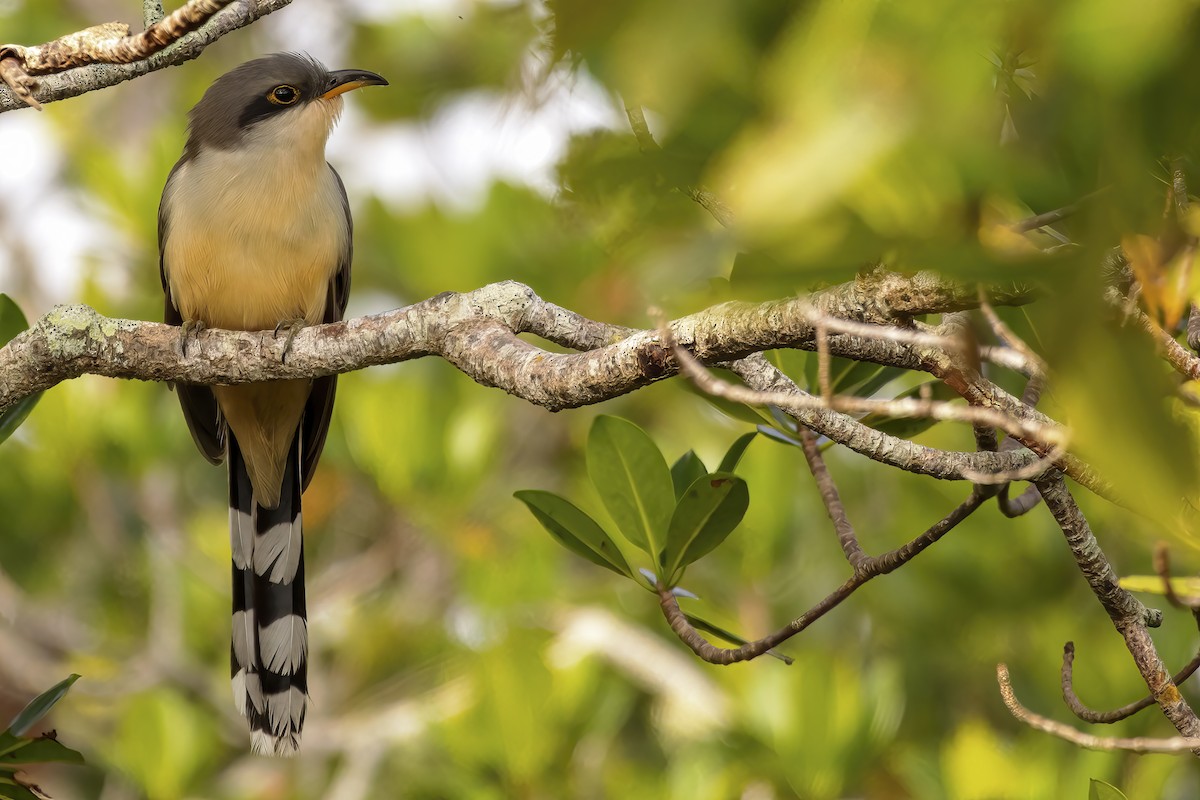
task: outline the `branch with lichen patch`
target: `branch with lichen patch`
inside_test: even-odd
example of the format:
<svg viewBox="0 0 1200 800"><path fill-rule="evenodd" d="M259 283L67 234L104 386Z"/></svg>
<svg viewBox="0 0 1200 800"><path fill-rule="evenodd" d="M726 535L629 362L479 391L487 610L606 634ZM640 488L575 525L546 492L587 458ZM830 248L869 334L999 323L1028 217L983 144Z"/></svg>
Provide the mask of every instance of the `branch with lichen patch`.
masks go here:
<svg viewBox="0 0 1200 800"><path fill-rule="evenodd" d="M7 86L0 86L0 113L28 106L40 108L41 104L64 99L116 84L165 67L180 64L197 57L207 46L221 37L289 4L292 0L256 0L234 3L230 0L191 0L176 11L149 25L141 33L131 34L127 25L115 22L105 23L72 33L43 44L27 47L15 44L0 45L0 78Z"/></svg>

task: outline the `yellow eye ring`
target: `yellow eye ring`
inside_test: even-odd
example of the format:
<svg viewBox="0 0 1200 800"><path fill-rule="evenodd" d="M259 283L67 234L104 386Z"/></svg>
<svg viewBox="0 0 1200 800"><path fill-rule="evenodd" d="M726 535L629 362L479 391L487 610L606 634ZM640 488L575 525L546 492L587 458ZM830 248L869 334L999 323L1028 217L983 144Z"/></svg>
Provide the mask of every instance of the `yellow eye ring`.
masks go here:
<svg viewBox="0 0 1200 800"><path fill-rule="evenodd" d="M274 87L267 95L268 101L274 104L282 106L288 106L297 102L300 98L300 92L296 87L284 84Z"/></svg>

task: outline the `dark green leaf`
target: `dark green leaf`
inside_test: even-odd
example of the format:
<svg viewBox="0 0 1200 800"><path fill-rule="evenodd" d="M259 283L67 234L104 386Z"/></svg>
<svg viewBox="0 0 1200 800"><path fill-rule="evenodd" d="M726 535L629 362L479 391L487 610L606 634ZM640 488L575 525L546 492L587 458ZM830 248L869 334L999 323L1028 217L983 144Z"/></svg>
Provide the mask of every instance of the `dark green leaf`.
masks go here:
<svg viewBox="0 0 1200 800"><path fill-rule="evenodd" d="M17 335L28 328L28 324L24 315L14 301L4 293L0 293L0 347L5 344Z"/></svg>
<svg viewBox="0 0 1200 800"><path fill-rule="evenodd" d="M749 496L745 481L729 473L712 473L695 480L681 498L672 516L662 561L663 575L672 585L677 578L676 573L705 555L721 543L739 524L748 506Z"/></svg>
<svg viewBox="0 0 1200 800"><path fill-rule="evenodd" d="M6 295L0 292L0 348L19 333L28 328L26 319L18 306ZM40 392L24 398L4 411L0 413L0 444L4 441L16 430L29 414L41 396Z"/></svg>
<svg viewBox="0 0 1200 800"><path fill-rule="evenodd" d="M78 752L65 746L55 739L44 737L31 740L27 744L12 752L0 756L0 760L15 763L27 764L31 763L54 762L81 764L85 763L82 755Z"/></svg>
<svg viewBox="0 0 1200 800"><path fill-rule="evenodd" d="M903 368L892 366L881 366L878 371L869 379L856 388L853 394L860 397L870 397L892 381L909 373Z"/></svg>
<svg viewBox="0 0 1200 800"><path fill-rule="evenodd" d="M676 501L680 498L689 486L698 478L708 472L707 468L693 450L689 450L672 465L671 470L672 479Z"/></svg>
<svg viewBox="0 0 1200 800"><path fill-rule="evenodd" d="M0 800L42 800L46 795L39 796L23 785L15 781L15 779L0 776Z"/></svg>
<svg viewBox="0 0 1200 800"><path fill-rule="evenodd" d="M752 431L741 436L735 440L725 455L717 471L724 473L731 473L735 472L737 466L751 441L756 437L758 431Z"/></svg>
<svg viewBox="0 0 1200 800"><path fill-rule="evenodd" d="M25 735L31 727L44 717L59 700L64 696L80 675L74 673L34 699L13 719L9 726L9 732L18 737Z"/></svg>
<svg viewBox="0 0 1200 800"><path fill-rule="evenodd" d="M1126 795L1115 787L1103 781L1096 779L1090 779L1089 800L1127 800Z"/></svg>
<svg viewBox="0 0 1200 800"><path fill-rule="evenodd" d="M747 644L746 640L731 632L721 628L707 621L692 614L684 613L684 617L692 626L698 630L739 646ZM789 665L793 664L793 659L775 650L776 649L767 650L767 654Z"/></svg>
<svg viewBox="0 0 1200 800"><path fill-rule="evenodd" d="M8 731L0 732L0 761L16 747L24 745L28 740L15 736Z"/></svg>
<svg viewBox="0 0 1200 800"><path fill-rule="evenodd" d="M871 362L857 361L830 355L829 380L830 387L834 394L859 394L853 390L859 387L878 380L881 372L890 369ZM810 354L805 366L805 374L811 393L818 394L821 390L819 375L819 357L815 352ZM895 374L888 373L885 383L905 372L898 369Z"/></svg>
<svg viewBox="0 0 1200 800"><path fill-rule="evenodd" d="M606 508L622 533L631 543L648 553L656 564L659 559L675 500L670 470L657 446L641 428L622 418L603 415L594 420L587 446L588 473Z"/></svg>
<svg viewBox="0 0 1200 800"><path fill-rule="evenodd" d="M568 501L552 493L538 490L525 490L514 493L514 497L524 503L551 535L568 549L596 564L628 577L632 577L632 572L620 551L608 535L591 517Z"/></svg>

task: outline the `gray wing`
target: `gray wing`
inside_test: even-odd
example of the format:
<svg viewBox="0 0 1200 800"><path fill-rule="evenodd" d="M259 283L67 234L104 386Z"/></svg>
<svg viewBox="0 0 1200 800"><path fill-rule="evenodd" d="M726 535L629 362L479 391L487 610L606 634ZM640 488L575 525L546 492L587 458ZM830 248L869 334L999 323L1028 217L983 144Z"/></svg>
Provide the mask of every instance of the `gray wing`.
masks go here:
<svg viewBox="0 0 1200 800"><path fill-rule="evenodd" d="M301 426L301 473L302 489L307 488L323 449L330 422L336 391L337 375L316 378L305 408ZM346 191L338 173L328 165L338 185L347 229L347 242L337 269L328 286L323 323L339 322L344 317L350 285L353 250L353 224Z"/></svg>
<svg viewBox="0 0 1200 800"><path fill-rule="evenodd" d="M217 464L223 460L225 452L224 431L215 397L209 387L179 383L169 385L176 390L188 428L200 452L212 463ZM158 211L158 236L160 275L164 296L164 322L173 325L181 325L183 320L171 297L164 259L165 243L169 234L165 211L167 191L165 187ZM174 165L168 176L166 187L170 184L180 166L188 159L186 155Z"/></svg>

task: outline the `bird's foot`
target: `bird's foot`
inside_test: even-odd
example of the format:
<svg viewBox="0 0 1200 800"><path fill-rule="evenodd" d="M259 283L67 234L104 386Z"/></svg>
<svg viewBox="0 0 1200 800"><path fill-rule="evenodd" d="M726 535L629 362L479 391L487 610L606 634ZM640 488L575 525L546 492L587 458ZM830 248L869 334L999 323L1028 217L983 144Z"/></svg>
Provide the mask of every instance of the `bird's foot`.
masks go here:
<svg viewBox="0 0 1200 800"><path fill-rule="evenodd" d="M181 355L186 357L189 338L193 338L208 327L202 320L188 320L181 323L180 328L179 346Z"/></svg>
<svg viewBox="0 0 1200 800"><path fill-rule="evenodd" d="M288 355L291 349L295 338L302 329L308 326L307 320L303 318L296 318L282 320L274 327L274 334L277 339L280 333L286 331L286 338L281 356L281 363L286 361Z"/></svg>

